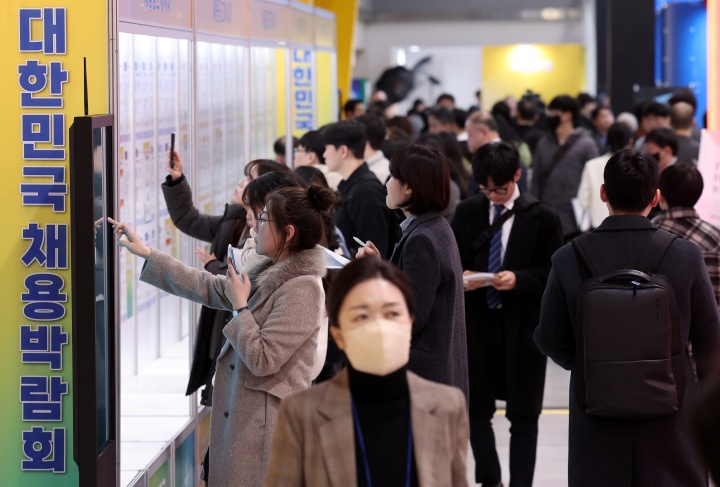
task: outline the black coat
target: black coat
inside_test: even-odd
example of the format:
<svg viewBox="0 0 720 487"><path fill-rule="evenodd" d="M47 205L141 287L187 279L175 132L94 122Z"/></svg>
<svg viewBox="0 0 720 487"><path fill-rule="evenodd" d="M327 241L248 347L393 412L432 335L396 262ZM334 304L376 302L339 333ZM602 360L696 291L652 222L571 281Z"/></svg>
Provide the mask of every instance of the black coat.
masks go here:
<svg viewBox="0 0 720 487"><path fill-rule="evenodd" d="M471 390L470 395L471 402L477 398L486 403L492 391L488 383L488 369L504 370L504 381L497 383L496 396L489 399L507 399L509 411L518 415L535 416L541 412L546 360L533 342L533 332L538 323L541 299L550 269L552 255L562 244L561 227L557 214L532 198L533 204L515 214L504 257L503 268L516 274L516 286L514 290L500 292L505 330L504 354L492 344L485 325L489 309L486 302L486 287L465 294L465 303ZM463 269L478 272L487 272L490 242L489 238L477 252L472 250L473 243L489 225L490 203L484 195L478 195L459 204L452 225L458 243ZM496 363L504 358L504 364Z"/></svg>
<svg viewBox="0 0 720 487"><path fill-rule="evenodd" d="M447 221L438 213L431 212L419 215L411 222L395 248L390 261L404 271L414 290L416 303L409 364L409 370L426 379L457 387L468 397L468 374L464 303L462 275L463 271L454 235Z"/></svg>
<svg viewBox="0 0 720 487"><path fill-rule="evenodd" d="M227 204L223 215L204 215L193 205L191 189L184 175L173 182L169 176L161 186L170 217L177 228L184 233L194 238L207 242L212 242L210 252L216 256L216 260L210 261L204 269L215 275L225 274L227 270L227 244L238 245L238 241L233 241L236 226L245 222L246 211L241 205ZM223 339L222 329L233 315L225 311L212 309L203 306L200 314L191 370L186 395L190 395L208 382L214 373L216 357Z"/></svg>
<svg viewBox="0 0 720 487"><path fill-rule="evenodd" d="M580 487L608 486L619 487L706 486L705 473L690 437L686 423L697 388L687 346L691 342L700 382L707 378L713 359L720 349L720 322L713 292L701 252L694 243L677 238L670 247L658 269L658 273L667 277L673 285L685 355L686 384L683 405L679 413L652 420L632 421L593 417L586 415L578 399L578 379L575 372L576 342L578 327L576 307L580 285L591 276L570 245L566 245L553 256L553 264L542 306L540 323L534 335L539 348L563 368L571 370L569 432L569 485ZM640 256L656 229L646 217L633 215L608 217L594 232L610 265L615 268L636 268Z"/></svg>
<svg viewBox="0 0 720 487"><path fill-rule="evenodd" d="M386 205L386 189L369 168L367 164L363 163L352 173L348 179L341 182L338 187L342 201L342 206L335 212L335 223L342 233L352 257L356 255L358 246L353 237L366 241L370 240L374 243L384 258L390 257L391 234L398 229L389 227L390 211Z"/></svg>

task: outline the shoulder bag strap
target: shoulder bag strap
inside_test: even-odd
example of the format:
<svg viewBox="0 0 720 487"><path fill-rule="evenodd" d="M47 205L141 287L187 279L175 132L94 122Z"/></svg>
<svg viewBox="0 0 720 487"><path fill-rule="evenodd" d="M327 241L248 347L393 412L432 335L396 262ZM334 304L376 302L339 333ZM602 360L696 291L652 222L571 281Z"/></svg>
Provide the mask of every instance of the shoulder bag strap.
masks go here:
<svg viewBox="0 0 720 487"><path fill-rule="evenodd" d="M673 241L679 237L666 231L658 229L653 235L648 243L648 247L641 255L638 265L638 270L648 273L656 273L659 266Z"/></svg>
<svg viewBox="0 0 720 487"><path fill-rule="evenodd" d="M542 171L542 174L539 174L542 183L539 188L541 197L544 189L544 183L546 182L563 158L569 151L572 147L581 137L579 133L573 133L562 146L560 146L553 156L552 160L546 170ZM551 133L549 136L553 136Z"/></svg>
<svg viewBox="0 0 720 487"><path fill-rule="evenodd" d="M575 239L571 242L574 249L581 258L589 271L595 277L606 275L613 270L610 266L601 248L593 234L586 234Z"/></svg>

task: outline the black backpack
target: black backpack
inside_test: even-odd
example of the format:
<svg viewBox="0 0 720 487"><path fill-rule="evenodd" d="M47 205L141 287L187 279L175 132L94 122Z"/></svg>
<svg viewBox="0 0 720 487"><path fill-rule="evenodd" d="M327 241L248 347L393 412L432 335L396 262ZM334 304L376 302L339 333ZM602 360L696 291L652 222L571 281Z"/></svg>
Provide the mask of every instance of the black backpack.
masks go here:
<svg viewBox="0 0 720 487"><path fill-rule="evenodd" d="M578 399L588 415L622 419L651 419L675 413L681 408L685 382L683 350L673 287L666 277L655 273L669 247L677 236L658 229L652 237L647 248L642 255L636 269L615 270L610 267L594 235L588 234L573 240L572 245L593 276L580 287L577 311L581 334L577 338L579 375Z"/></svg>

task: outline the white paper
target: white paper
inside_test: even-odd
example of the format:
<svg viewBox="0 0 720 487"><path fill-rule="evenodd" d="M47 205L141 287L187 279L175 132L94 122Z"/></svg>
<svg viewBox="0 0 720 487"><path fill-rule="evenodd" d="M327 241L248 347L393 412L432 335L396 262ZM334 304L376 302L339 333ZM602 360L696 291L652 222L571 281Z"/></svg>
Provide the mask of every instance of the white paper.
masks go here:
<svg viewBox="0 0 720 487"><path fill-rule="evenodd" d="M584 232L589 230L591 228L590 213L587 209L582 207L579 202L578 198L572 198L571 203L576 221L579 230Z"/></svg>
<svg viewBox="0 0 720 487"><path fill-rule="evenodd" d="M326 255L326 265L327 269L341 269L351 261L333 251L322 246L317 246L323 249Z"/></svg>
<svg viewBox="0 0 720 487"><path fill-rule="evenodd" d="M463 275L463 282L482 281L486 281L485 286L490 286L490 280L495 277L495 273L483 272L474 273Z"/></svg>

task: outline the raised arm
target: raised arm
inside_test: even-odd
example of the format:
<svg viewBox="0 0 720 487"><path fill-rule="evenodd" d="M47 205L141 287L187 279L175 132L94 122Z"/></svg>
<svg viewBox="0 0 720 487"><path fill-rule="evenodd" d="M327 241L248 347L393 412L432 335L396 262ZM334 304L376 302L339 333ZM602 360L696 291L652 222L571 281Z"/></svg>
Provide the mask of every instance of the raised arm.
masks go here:
<svg viewBox="0 0 720 487"><path fill-rule="evenodd" d="M209 273L188 266L168 255L148 247L128 225L108 218L113 227L117 239L117 245L126 248L129 252L146 260L140 279L171 294L192 300L206 306L218 309L234 309L230 300L226 295L226 280L224 276L214 276Z"/></svg>
<svg viewBox="0 0 720 487"><path fill-rule="evenodd" d="M213 216L202 214L194 205L192 198L192 190L183 173L183 163L178 153L174 153L174 166L168 169L169 174L161 186L170 217L177 228L185 234L203 241L212 242L218 230L223 216Z"/></svg>
<svg viewBox="0 0 720 487"><path fill-rule="evenodd" d="M169 293L204 305L210 308L232 310L233 305L226 295L226 277L221 275L213 275L209 272L191 267L168 255L153 249L141 273L140 280Z"/></svg>

